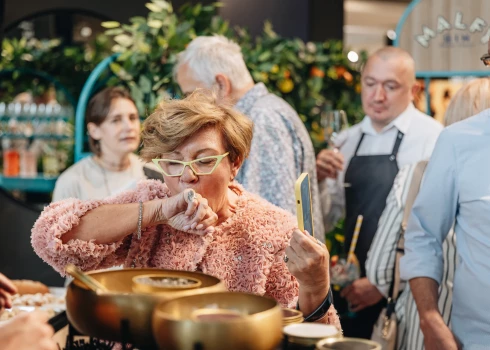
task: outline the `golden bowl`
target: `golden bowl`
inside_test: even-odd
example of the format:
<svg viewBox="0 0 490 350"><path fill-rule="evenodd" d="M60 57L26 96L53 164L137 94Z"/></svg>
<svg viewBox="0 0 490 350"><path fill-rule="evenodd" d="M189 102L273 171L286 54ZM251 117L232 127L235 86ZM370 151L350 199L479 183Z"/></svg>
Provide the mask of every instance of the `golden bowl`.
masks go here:
<svg viewBox="0 0 490 350"><path fill-rule="evenodd" d="M170 292L176 292L176 294L184 290L196 289L200 287L202 283L198 278L196 278L180 275L171 275L167 273L161 273L157 274L152 274L138 275L132 278L132 288L134 292L139 293L166 293L170 296L173 294ZM162 279L184 279L190 282L190 284L184 285L177 285L163 286L155 284ZM154 284L147 283L147 281L150 281Z"/></svg>
<svg viewBox="0 0 490 350"><path fill-rule="evenodd" d="M282 308L283 324L283 326L290 325L288 324L300 323L304 320L302 312L298 310L287 308Z"/></svg>
<svg viewBox="0 0 490 350"><path fill-rule="evenodd" d="M227 309L201 308L203 309L198 309L192 312L190 316L191 319L196 321L205 322L217 321L221 322L226 321L239 319L245 317L240 311L236 310Z"/></svg>
<svg viewBox="0 0 490 350"><path fill-rule="evenodd" d="M182 296L226 291L224 284L215 277L196 272L176 271L157 269L145 268L141 269L128 269L104 271L93 271L87 273L106 287L110 292L97 294L76 281L71 282L67 289L66 301L67 305L67 315L70 322L79 332L86 335L112 341L128 342L138 347L156 347L156 342L153 336L152 327L152 316L155 306L163 301ZM166 293L134 293L133 288L133 277L149 274L163 274L173 276L181 276L198 279L202 284L199 288L176 291L170 291Z"/></svg>
<svg viewBox="0 0 490 350"><path fill-rule="evenodd" d="M304 346L314 346L321 340L328 338L336 338L341 336L341 334L335 326L331 325L322 324L316 323L303 323L299 324L294 324L288 325L283 328L283 332L287 337L287 341L290 343L299 345Z"/></svg>
<svg viewBox="0 0 490 350"><path fill-rule="evenodd" d="M170 350L192 350L198 348L204 350L272 350L281 342L282 316L281 308L275 300L251 294L227 292L188 296L161 303L156 308L153 315L153 328L154 336L161 349Z"/></svg>
<svg viewBox="0 0 490 350"><path fill-rule="evenodd" d="M316 350L381 350L382 348L380 344L376 342L369 340L357 338L338 338L336 339L326 339L319 341L316 345Z"/></svg>

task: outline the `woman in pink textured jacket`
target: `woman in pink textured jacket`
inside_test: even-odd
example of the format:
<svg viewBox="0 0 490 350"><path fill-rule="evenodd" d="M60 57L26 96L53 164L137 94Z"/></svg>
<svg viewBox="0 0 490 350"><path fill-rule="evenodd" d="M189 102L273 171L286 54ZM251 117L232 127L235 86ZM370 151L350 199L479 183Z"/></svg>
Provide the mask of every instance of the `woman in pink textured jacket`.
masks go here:
<svg viewBox="0 0 490 350"><path fill-rule="evenodd" d="M37 254L63 275L66 263L73 263L84 270L101 269L123 264L127 267L150 267L203 272L221 278L230 291L242 291L273 297L284 307L299 307L308 320L333 324L340 328L339 319L332 304L329 288L329 255L326 248L309 235L298 230L295 218L291 214L244 190L234 179L243 161L248 155L253 134L253 123L231 107L216 103L212 95L197 91L185 99L163 103L144 123L142 159L153 160L163 172L165 184L152 180L141 181L136 189L104 200L83 201L76 199L68 199L51 204L43 212L32 230L32 244Z"/></svg>

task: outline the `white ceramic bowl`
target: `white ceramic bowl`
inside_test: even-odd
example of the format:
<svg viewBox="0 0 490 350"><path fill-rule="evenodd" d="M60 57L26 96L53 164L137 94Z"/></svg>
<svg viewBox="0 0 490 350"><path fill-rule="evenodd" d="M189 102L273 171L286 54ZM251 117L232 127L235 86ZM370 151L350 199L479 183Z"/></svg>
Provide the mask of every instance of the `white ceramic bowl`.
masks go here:
<svg viewBox="0 0 490 350"><path fill-rule="evenodd" d="M287 336L288 342L307 346L314 345L319 341L323 339L330 338L336 338L341 336L341 334L335 326L331 325L322 324L314 323L301 323L299 324L294 324L288 325L283 328L283 333Z"/></svg>

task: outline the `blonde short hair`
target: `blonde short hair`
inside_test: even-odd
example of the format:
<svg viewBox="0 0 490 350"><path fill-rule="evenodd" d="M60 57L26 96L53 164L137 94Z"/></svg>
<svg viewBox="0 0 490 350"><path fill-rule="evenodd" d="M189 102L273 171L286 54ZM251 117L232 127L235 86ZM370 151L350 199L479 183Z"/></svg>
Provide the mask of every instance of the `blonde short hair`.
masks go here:
<svg viewBox="0 0 490 350"><path fill-rule="evenodd" d="M182 100L171 100L162 102L150 116L144 121L142 134L143 146L141 157L146 161L157 158L166 153L171 153L197 132L212 126L221 132L226 150L229 154L230 159L233 163L238 157L242 161L249 155L253 133L253 122L230 105L218 101L216 94L199 89Z"/></svg>
<svg viewBox="0 0 490 350"><path fill-rule="evenodd" d="M490 78L479 78L481 79L476 79L468 83L458 90L452 99L446 111L444 119L444 124L448 126L454 123L458 122L475 115L486 109L490 108Z"/></svg>

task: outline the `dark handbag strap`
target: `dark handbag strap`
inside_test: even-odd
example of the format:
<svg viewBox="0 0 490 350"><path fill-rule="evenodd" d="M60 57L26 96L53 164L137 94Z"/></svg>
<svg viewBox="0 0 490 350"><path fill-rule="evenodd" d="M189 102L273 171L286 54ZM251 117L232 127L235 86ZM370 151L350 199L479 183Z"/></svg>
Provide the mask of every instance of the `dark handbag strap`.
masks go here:
<svg viewBox="0 0 490 350"><path fill-rule="evenodd" d="M420 188L424 172L428 163L427 161L420 161L415 167L405 205L404 213L401 225L400 236L397 244L395 262L392 281L390 287L386 314L389 317L394 310L400 286L400 271L399 266L400 260L404 253L404 236L411 210Z"/></svg>

